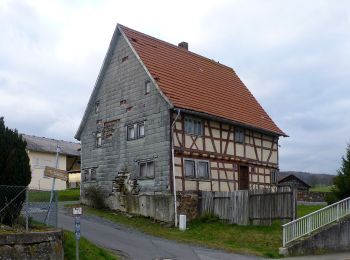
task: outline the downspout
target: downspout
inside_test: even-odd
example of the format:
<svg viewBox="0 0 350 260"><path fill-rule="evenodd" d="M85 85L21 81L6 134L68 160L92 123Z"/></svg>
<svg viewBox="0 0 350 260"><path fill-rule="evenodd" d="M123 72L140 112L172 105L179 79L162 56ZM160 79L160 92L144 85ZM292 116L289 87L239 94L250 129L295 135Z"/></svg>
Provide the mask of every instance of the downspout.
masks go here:
<svg viewBox="0 0 350 260"><path fill-rule="evenodd" d="M178 112L176 117L171 126L171 131L172 137L171 135L172 145L172 168L173 186L174 205L174 216L175 226L176 228L178 224L177 213L177 207L176 188L176 184L175 171L174 152L174 127L177 120L180 115L180 109L178 109L177 112Z"/></svg>

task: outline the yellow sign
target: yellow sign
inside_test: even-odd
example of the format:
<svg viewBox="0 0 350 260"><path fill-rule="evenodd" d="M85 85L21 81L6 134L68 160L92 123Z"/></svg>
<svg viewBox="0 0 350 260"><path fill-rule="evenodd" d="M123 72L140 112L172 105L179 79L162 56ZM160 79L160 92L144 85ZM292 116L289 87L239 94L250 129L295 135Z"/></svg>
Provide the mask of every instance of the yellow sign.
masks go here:
<svg viewBox="0 0 350 260"><path fill-rule="evenodd" d="M66 171L54 168L47 166L46 165L44 172L44 176L48 177L55 178L65 181L69 180L68 179L68 173Z"/></svg>

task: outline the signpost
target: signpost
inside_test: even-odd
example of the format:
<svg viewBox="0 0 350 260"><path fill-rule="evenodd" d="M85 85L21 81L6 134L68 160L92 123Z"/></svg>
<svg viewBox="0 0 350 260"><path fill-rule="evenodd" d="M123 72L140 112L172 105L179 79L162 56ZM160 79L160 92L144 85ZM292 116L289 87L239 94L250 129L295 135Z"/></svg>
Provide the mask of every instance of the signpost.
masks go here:
<svg viewBox="0 0 350 260"><path fill-rule="evenodd" d="M82 208L80 207L75 207L77 208L73 208L73 214L75 221L75 229L76 247L76 259L79 260L79 242L81 234L80 231L80 217L82 214Z"/></svg>
<svg viewBox="0 0 350 260"><path fill-rule="evenodd" d="M50 212L51 210L52 203L54 190L56 177L53 177L52 187L50 197L50 202L49 206L45 220L46 225L48 225ZM56 155L55 168L52 168L56 170L57 170L58 166L59 158L59 154L61 150L60 149L59 145L57 143L56 151ZM44 176L45 174L46 169L45 167Z"/></svg>

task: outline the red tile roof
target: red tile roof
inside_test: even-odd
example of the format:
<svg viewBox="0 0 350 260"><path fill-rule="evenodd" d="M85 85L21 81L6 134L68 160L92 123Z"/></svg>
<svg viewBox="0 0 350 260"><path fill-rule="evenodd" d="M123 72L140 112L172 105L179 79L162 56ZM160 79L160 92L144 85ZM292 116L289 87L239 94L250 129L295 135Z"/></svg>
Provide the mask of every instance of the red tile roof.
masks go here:
<svg viewBox="0 0 350 260"><path fill-rule="evenodd" d="M286 135L272 120L257 101L248 89L236 74L233 69L224 65L171 44L126 27L119 25L127 37L140 58L163 92L175 107L204 113L236 122L245 125L260 129L280 135Z"/></svg>

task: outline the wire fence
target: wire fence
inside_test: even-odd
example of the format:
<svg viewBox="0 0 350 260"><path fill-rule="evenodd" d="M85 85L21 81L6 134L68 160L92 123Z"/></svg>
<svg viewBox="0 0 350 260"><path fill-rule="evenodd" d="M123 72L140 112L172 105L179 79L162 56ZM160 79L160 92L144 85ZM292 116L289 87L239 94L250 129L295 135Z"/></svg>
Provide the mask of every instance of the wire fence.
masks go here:
<svg viewBox="0 0 350 260"><path fill-rule="evenodd" d="M44 225L57 227L58 205L58 194L55 190L51 196L51 191L38 191L30 190L26 187L22 186L16 186L0 185L0 221L1 225L23 227L28 231L34 225L39 223Z"/></svg>

